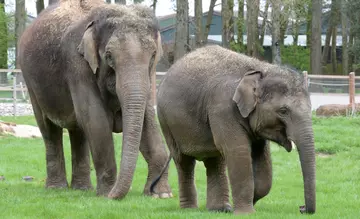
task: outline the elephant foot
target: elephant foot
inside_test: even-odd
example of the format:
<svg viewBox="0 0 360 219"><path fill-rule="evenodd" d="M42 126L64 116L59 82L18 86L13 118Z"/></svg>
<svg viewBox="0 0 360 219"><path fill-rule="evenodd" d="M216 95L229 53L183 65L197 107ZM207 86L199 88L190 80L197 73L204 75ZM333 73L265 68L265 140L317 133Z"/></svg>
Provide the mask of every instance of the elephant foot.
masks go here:
<svg viewBox="0 0 360 219"><path fill-rule="evenodd" d="M98 184L96 191L96 195L99 196L109 197L108 196L113 186L109 186L101 185Z"/></svg>
<svg viewBox="0 0 360 219"><path fill-rule="evenodd" d="M82 180L84 181L78 180L73 180L71 183L71 187L72 189L81 190L92 190L93 188L92 184L91 184L90 180Z"/></svg>
<svg viewBox="0 0 360 219"><path fill-rule="evenodd" d="M53 180L47 179L46 182L45 187L49 189L61 189L68 188L68 183L65 178L65 180Z"/></svg>
<svg viewBox="0 0 360 219"><path fill-rule="evenodd" d="M233 212L233 208L232 207L229 203L225 203L224 206L220 207L216 206L207 208L209 209L209 211L221 212L228 213L229 213Z"/></svg>
<svg viewBox="0 0 360 219"><path fill-rule="evenodd" d="M245 215L255 213L255 209L252 207L247 207L249 208L235 209L234 214L237 215Z"/></svg>
<svg viewBox="0 0 360 219"><path fill-rule="evenodd" d="M172 198L173 196L170 186L167 181L167 176L165 179L165 177L161 179L160 180L156 185L155 185L153 193L150 192L151 181L148 181L145 186L144 191L144 195L153 197L154 198L162 198L160 199Z"/></svg>

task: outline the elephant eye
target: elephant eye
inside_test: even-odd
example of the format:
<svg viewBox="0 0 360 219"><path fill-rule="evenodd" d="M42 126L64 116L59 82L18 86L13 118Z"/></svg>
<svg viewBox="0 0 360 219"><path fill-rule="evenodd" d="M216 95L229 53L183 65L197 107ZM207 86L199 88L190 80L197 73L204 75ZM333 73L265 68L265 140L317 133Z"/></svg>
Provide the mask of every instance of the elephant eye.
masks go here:
<svg viewBox="0 0 360 219"><path fill-rule="evenodd" d="M283 107L282 107L277 110L278 114L282 115L283 116L290 114L289 113L289 108L285 106Z"/></svg>
<svg viewBox="0 0 360 219"><path fill-rule="evenodd" d="M113 62L113 60L112 55L110 51L106 51L105 54L105 59L107 62L109 66L113 68L114 67Z"/></svg>

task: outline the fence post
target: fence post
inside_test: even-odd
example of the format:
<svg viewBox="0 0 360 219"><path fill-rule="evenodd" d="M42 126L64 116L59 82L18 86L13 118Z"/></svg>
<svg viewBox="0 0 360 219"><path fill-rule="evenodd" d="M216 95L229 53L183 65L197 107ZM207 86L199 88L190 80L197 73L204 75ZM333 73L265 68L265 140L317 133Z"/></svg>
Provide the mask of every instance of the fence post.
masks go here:
<svg viewBox="0 0 360 219"><path fill-rule="evenodd" d="M303 71L305 86L305 88L308 89L308 72L307 71Z"/></svg>
<svg viewBox="0 0 360 219"><path fill-rule="evenodd" d="M17 108L17 102L16 104L17 97L16 82L16 72L13 72L13 115L16 116Z"/></svg>

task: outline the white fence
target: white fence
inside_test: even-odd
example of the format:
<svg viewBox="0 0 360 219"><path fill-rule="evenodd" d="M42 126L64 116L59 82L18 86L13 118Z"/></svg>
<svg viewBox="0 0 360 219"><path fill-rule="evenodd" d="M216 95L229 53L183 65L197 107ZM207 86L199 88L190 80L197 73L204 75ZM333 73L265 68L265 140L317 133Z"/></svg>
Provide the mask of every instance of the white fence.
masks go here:
<svg viewBox="0 0 360 219"><path fill-rule="evenodd" d="M309 83L307 83L311 98L313 109L315 109L321 105L328 104L353 104L356 102L360 102L360 76L356 76L350 72L349 76L331 75L308 75L307 72L303 72L305 79ZM26 87L24 83L17 83L16 76L22 72L18 69L0 69L0 78L4 78L4 74L6 74L8 83L4 83L0 80L0 93L5 93L9 96L0 95L0 102L5 102L8 104L12 104L14 116L18 115L18 111L17 107L19 102L25 102L29 103L29 100ZM156 86L152 85L153 99L153 104L156 105L156 93L159 83L167 72L156 72L156 78L152 78L152 82L155 82ZM11 73L13 77L9 77Z"/></svg>

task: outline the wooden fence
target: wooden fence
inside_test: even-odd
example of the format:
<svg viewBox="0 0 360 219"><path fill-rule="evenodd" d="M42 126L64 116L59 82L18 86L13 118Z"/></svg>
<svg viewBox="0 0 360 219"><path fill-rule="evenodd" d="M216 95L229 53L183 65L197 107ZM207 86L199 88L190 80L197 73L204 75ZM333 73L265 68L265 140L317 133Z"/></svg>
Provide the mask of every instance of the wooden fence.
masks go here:
<svg viewBox="0 0 360 219"><path fill-rule="evenodd" d="M360 76L355 76L354 72L350 72L348 76L342 75L310 75L305 71L303 72L307 87L312 84L315 84L323 86L348 86L349 104L355 107L356 86L360 87L360 83L356 83L355 83L357 79L360 82ZM13 73L12 81L12 85L9 84L4 86L0 86L0 92L5 91L12 92L12 98L0 98L0 102L2 100L13 101L13 114L16 115L17 109L17 102L24 99L28 98L26 86L21 83L17 83L16 78L16 74L21 74L21 69L0 69L0 74L6 74L10 72ZM156 94L159 84L166 72L157 72L152 79L151 77L152 85L152 101L154 106L156 106ZM327 79L339 79L347 82L342 84L334 84L320 83L312 82L312 80L316 80ZM21 94L22 98L18 98L18 94Z"/></svg>

